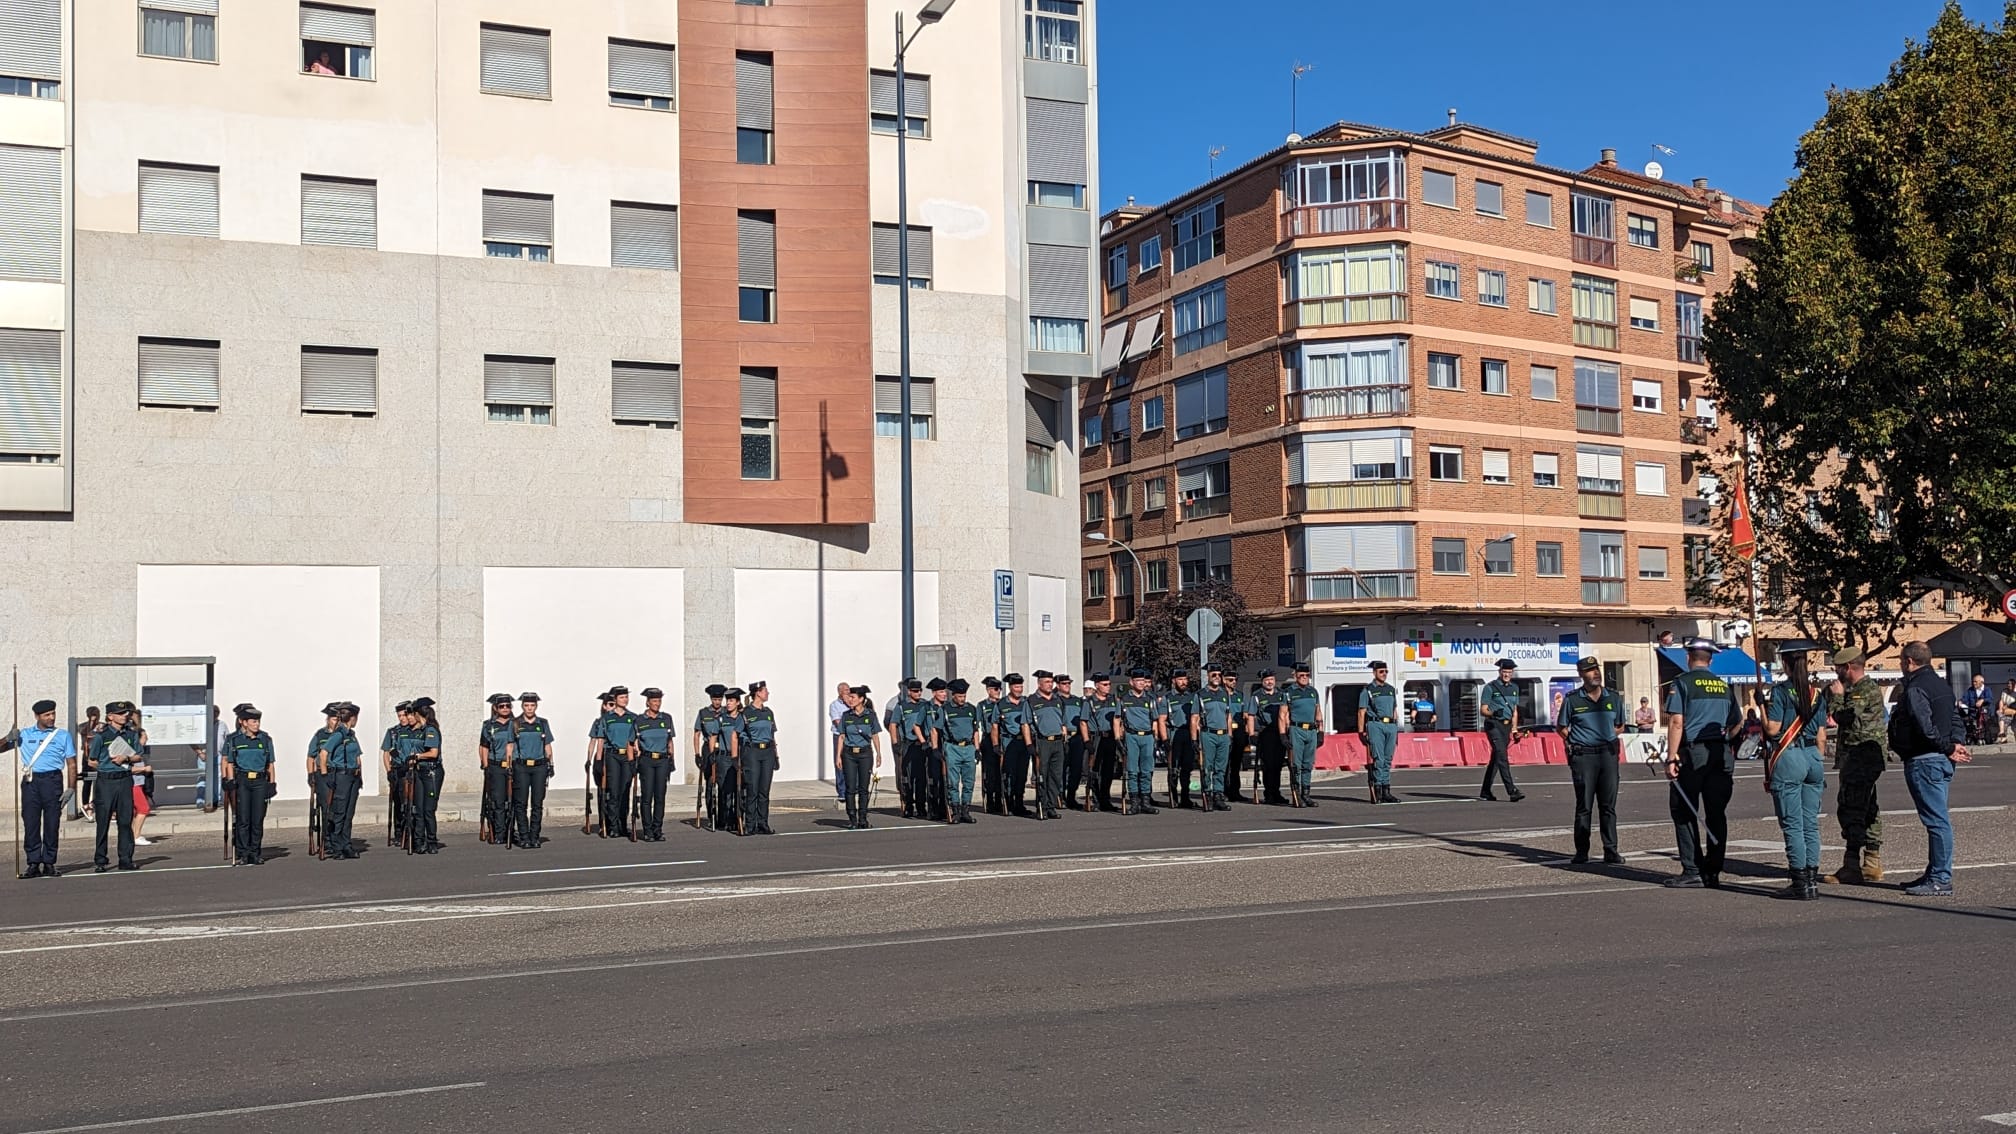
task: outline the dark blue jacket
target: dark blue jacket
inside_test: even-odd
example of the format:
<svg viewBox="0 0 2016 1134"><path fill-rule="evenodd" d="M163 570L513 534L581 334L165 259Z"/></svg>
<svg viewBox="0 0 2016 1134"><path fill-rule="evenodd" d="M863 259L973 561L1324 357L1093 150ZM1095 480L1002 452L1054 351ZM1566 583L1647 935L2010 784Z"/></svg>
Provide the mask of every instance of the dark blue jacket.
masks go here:
<svg viewBox="0 0 2016 1134"><path fill-rule="evenodd" d="M1901 757L1907 759L1932 753L1949 756L1964 734L1959 716L1957 700L1948 681L1928 665L1915 670L1899 685L1889 723L1889 746Z"/></svg>

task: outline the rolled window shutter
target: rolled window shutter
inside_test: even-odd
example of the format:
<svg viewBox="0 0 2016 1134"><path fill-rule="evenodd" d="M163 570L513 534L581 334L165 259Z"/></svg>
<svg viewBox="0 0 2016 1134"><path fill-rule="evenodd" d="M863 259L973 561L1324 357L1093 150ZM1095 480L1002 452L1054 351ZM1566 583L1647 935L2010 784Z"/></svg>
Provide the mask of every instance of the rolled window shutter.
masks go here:
<svg viewBox="0 0 2016 1134"><path fill-rule="evenodd" d="M219 232L218 169L142 163L139 169L139 231L216 238Z"/></svg>
<svg viewBox="0 0 2016 1134"><path fill-rule="evenodd" d="M608 82L610 91L671 99L676 96L676 56L673 48L667 46L612 40L608 44Z"/></svg>
<svg viewBox="0 0 2016 1134"><path fill-rule="evenodd" d="M1306 483L1317 484L1339 483L1351 480L1354 452L1352 443L1340 440L1304 441L1303 467Z"/></svg>
<svg viewBox="0 0 2016 1134"><path fill-rule="evenodd" d="M900 377L881 376L876 379L875 402L875 412L879 414L900 415L901 411ZM931 378L922 378L912 375L912 417L935 417L935 380Z"/></svg>
<svg viewBox="0 0 2016 1134"><path fill-rule="evenodd" d="M142 339L139 345L139 403L146 406L215 407L220 404L220 347L219 343L174 340Z"/></svg>
<svg viewBox="0 0 2016 1134"><path fill-rule="evenodd" d="M1025 100L1028 156L1028 176L1030 180L1077 185L1087 184L1087 108L1085 104L1029 97Z"/></svg>
<svg viewBox="0 0 2016 1134"><path fill-rule="evenodd" d="M549 195L538 195L485 190L483 194L483 237L486 242L533 245L550 247L553 243L553 198Z"/></svg>
<svg viewBox="0 0 2016 1134"><path fill-rule="evenodd" d="M219 11L219 0L145 0L140 6L146 8L215 16Z"/></svg>
<svg viewBox="0 0 2016 1134"><path fill-rule="evenodd" d="M1051 245L1033 244L1028 246L1029 310L1033 316L1087 320L1090 314L1089 250L1085 248Z"/></svg>
<svg viewBox="0 0 2016 1134"><path fill-rule="evenodd" d="M376 182L303 176L301 190L301 240L303 244L335 245L368 248L377 247Z"/></svg>
<svg viewBox="0 0 2016 1134"><path fill-rule="evenodd" d="M772 57L766 53L736 52L736 127L766 130L773 130L773 74Z"/></svg>
<svg viewBox="0 0 2016 1134"><path fill-rule="evenodd" d="M681 371L678 365L628 362L614 362L612 366L612 420L678 423L681 411Z"/></svg>
<svg viewBox="0 0 2016 1134"><path fill-rule="evenodd" d="M909 272L913 279L930 279L934 274L934 243L932 228L911 225L908 230L909 244Z"/></svg>
<svg viewBox="0 0 2016 1134"><path fill-rule="evenodd" d="M1178 472L1178 492L1184 495L1200 494L1205 490L1207 483L1207 466L1200 466Z"/></svg>
<svg viewBox="0 0 2016 1134"><path fill-rule="evenodd" d="M1558 454L1534 454L1533 459L1533 468L1536 475L1544 474L1558 478L1559 472Z"/></svg>
<svg viewBox="0 0 2016 1134"><path fill-rule="evenodd" d="M1661 496L1666 495L1666 466L1658 463L1637 463L1634 470L1636 490L1639 494Z"/></svg>
<svg viewBox="0 0 2016 1134"><path fill-rule="evenodd" d="M1595 479L1600 478L1600 458L1598 454L1585 450L1578 450L1576 457L1576 474L1579 479Z"/></svg>
<svg viewBox="0 0 2016 1134"><path fill-rule="evenodd" d="M0 145L0 266L0 278L37 281L60 281L62 277L63 211L61 152L57 149Z"/></svg>
<svg viewBox="0 0 2016 1134"><path fill-rule="evenodd" d="M4 5L0 5L0 74L55 81L61 79L60 30L60 0L10 0Z"/></svg>
<svg viewBox="0 0 2016 1134"><path fill-rule="evenodd" d="M544 97L550 97L550 32L485 24L480 26L480 86L483 91Z"/></svg>
<svg viewBox="0 0 2016 1134"><path fill-rule="evenodd" d="M1358 438L1352 441L1352 459L1354 464L1397 464L1399 460L1399 437L1388 437ZM1486 471L1490 470L1490 462L1487 456Z"/></svg>
<svg viewBox="0 0 2016 1134"><path fill-rule="evenodd" d="M62 446L62 402L61 337L60 331L0 329L0 454L42 456L59 456Z"/></svg>
<svg viewBox="0 0 2016 1134"><path fill-rule="evenodd" d="M375 44L375 13L370 10L322 5L302 4L300 10L300 33L302 39L369 47Z"/></svg>
<svg viewBox="0 0 2016 1134"><path fill-rule="evenodd" d="M771 215L740 211L737 216L738 234L738 279L742 286L772 288L776 286L775 259L775 220Z"/></svg>
<svg viewBox="0 0 2016 1134"><path fill-rule="evenodd" d="M1623 464L1621 452L1603 453L1599 459L1600 476L1605 480L1615 482L1621 485Z"/></svg>
<svg viewBox="0 0 2016 1134"><path fill-rule="evenodd" d="M898 227L892 224L873 224L871 230L873 274L879 277L894 277L898 275L899 257Z"/></svg>
<svg viewBox="0 0 2016 1134"><path fill-rule="evenodd" d="M740 394L741 416L750 419L775 420L777 416L777 377L773 374L760 373L744 370L740 376Z"/></svg>
<svg viewBox="0 0 2016 1134"><path fill-rule="evenodd" d="M1593 576L1600 573L1601 546L1601 534L1596 532L1580 532L1579 548L1581 560L1580 573L1584 576Z"/></svg>
<svg viewBox="0 0 2016 1134"><path fill-rule="evenodd" d="M1509 480L1509 451L1486 449L1482 451L1482 477L1487 480Z"/></svg>
<svg viewBox="0 0 2016 1134"><path fill-rule="evenodd" d="M305 412L327 412L357 414L377 413L378 353L374 350L304 347L301 356L301 409Z"/></svg>
<svg viewBox="0 0 2016 1134"><path fill-rule="evenodd" d="M871 114L889 116L893 116L897 113L896 104L896 77L893 72L881 71L870 71L870 104Z"/></svg>
<svg viewBox="0 0 2016 1134"><path fill-rule="evenodd" d="M1362 571L1390 571L1411 569L1411 543L1412 529L1403 525L1366 525L1358 528L1354 538L1355 567Z"/></svg>
<svg viewBox="0 0 2016 1134"><path fill-rule="evenodd" d="M1032 391L1026 391L1025 420L1027 440L1032 443L1055 448L1059 439L1059 401Z"/></svg>
<svg viewBox="0 0 2016 1134"><path fill-rule="evenodd" d="M484 402L491 404L549 407L554 404L554 360L547 359L501 356L486 356L484 362Z"/></svg>
<svg viewBox="0 0 2016 1134"><path fill-rule="evenodd" d="M611 202L611 266L677 271L678 267L678 212L673 206L633 203Z"/></svg>

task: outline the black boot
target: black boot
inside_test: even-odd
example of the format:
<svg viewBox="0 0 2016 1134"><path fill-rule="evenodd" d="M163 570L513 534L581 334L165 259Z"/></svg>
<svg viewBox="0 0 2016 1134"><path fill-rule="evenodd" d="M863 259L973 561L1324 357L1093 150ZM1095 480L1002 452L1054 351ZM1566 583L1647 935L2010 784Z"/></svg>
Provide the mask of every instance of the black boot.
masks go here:
<svg viewBox="0 0 2016 1134"><path fill-rule="evenodd" d="M1804 900L1806 885L1804 868L1789 868L1787 873L1789 880L1789 884L1781 890L1771 892L1773 897L1786 900Z"/></svg>
<svg viewBox="0 0 2016 1134"><path fill-rule="evenodd" d="M1820 894L1817 871L1817 867L1810 866L1802 869L1802 892L1801 899L1809 901L1819 900Z"/></svg>
<svg viewBox="0 0 2016 1134"><path fill-rule="evenodd" d="M1230 805L1226 798L1225 794L1221 791L1213 794L1212 811L1229 812L1231 809Z"/></svg>
<svg viewBox="0 0 2016 1134"><path fill-rule="evenodd" d="M1153 791L1141 794L1138 803L1138 810L1149 815L1159 814L1159 808L1155 805Z"/></svg>

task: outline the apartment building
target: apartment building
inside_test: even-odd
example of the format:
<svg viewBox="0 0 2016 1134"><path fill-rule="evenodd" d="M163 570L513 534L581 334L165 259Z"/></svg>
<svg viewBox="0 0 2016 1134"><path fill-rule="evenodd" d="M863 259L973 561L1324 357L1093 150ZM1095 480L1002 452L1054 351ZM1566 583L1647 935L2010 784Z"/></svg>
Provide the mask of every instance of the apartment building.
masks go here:
<svg viewBox="0 0 2016 1134"><path fill-rule="evenodd" d="M1342 122L1258 158L1160 206L1118 208L1103 218L1101 377L1083 387L1081 479L1087 655L1102 664L1140 601L1211 578L1232 582L1269 628L1268 666L1310 663L1330 698L1332 724L1347 722L1373 660L1386 659L1412 699L1433 703L1439 727L1476 727L1475 692L1501 655L1517 658L1537 720L1585 653L1603 657L1611 680L1633 698L1655 695L1658 630L1692 633L1712 615L1689 598L1687 570L1710 521L1716 484L1693 466L1718 427L1712 383L1701 352L1702 318L1733 274L1762 211L1700 181L1680 185L1623 168L1612 150L1583 170L1541 164L1536 143L1454 120L1425 134Z"/></svg>
<svg viewBox="0 0 2016 1134"><path fill-rule="evenodd" d="M218 702L255 701L283 747L305 743L328 699L356 700L373 738L397 698L434 696L449 727L451 785L473 786L473 730L488 692L537 690L561 736L585 737L596 693L614 683L665 688L669 710L689 718L708 683L770 683L786 777L824 773L825 704L841 678L889 689L900 676L898 290L912 298L918 642L954 647L964 672L1063 664L1078 657L1075 448L1067 421L1078 383L1094 374L1095 24L1092 0L967 0L915 36L899 122L891 0L584 0L561 7L535 0L438 0L382 5L271 0L12 0L0 16L0 637L27 690L62 690L67 657L216 656ZM908 139L909 264L899 270L897 132ZM996 634L994 572L1015 572L1016 629ZM562 753L555 788L581 783L581 763Z"/></svg>

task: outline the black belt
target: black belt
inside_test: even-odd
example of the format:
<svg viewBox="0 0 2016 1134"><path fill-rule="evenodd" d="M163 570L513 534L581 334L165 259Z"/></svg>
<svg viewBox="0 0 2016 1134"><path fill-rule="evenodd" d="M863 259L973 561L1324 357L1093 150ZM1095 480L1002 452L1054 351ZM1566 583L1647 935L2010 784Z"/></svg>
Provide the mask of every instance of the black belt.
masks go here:
<svg viewBox="0 0 2016 1134"><path fill-rule="evenodd" d="M62 768L47 771L35 772L30 773L31 778L39 778L47 776L54 776L61 775Z"/></svg>
<svg viewBox="0 0 2016 1134"><path fill-rule="evenodd" d="M1614 742L1607 744L1596 745L1572 744L1568 746L1571 751L1601 754L1614 752Z"/></svg>
<svg viewBox="0 0 2016 1134"><path fill-rule="evenodd" d="M414 757L412 762L417 763L439 763L439 757Z"/></svg>
<svg viewBox="0 0 2016 1134"><path fill-rule="evenodd" d="M1309 730L1318 727L1313 723L1295 723L1294 727L1304 730Z"/></svg>
<svg viewBox="0 0 2016 1134"><path fill-rule="evenodd" d="M1217 728L1206 728L1203 731L1216 735L1229 735L1229 729Z"/></svg>
<svg viewBox="0 0 2016 1134"><path fill-rule="evenodd" d="M1126 729L1126 734L1130 736L1137 736L1152 735L1153 730L1140 730Z"/></svg>
<svg viewBox="0 0 2016 1134"><path fill-rule="evenodd" d="M1065 739L1065 734L1056 734L1054 735L1041 735L1040 738L1045 741L1056 741Z"/></svg>
<svg viewBox="0 0 2016 1134"><path fill-rule="evenodd" d="M256 771L244 770L240 773L248 780L257 780L261 774Z"/></svg>
<svg viewBox="0 0 2016 1134"><path fill-rule="evenodd" d="M746 747L762 749L770 748L774 746L774 742L755 742L747 742Z"/></svg>
<svg viewBox="0 0 2016 1134"><path fill-rule="evenodd" d="M537 759L526 759L522 760L523 766L529 767L543 764L547 761L543 758Z"/></svg>
<svg viewBox="0 0 2016 1134"><path fill-rule="evenodd" d="M1375 719L1372 723L1391 724L1395 723L1394 719L1390 717L1380 717Z"/></svg>
<svg viewBox="0 0 2016 1134"><path fill-rule="evenodd" d="M870 751L870 748L865 746L843 746L843 751L847 753L865 753Z"/></svg>

